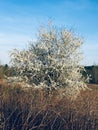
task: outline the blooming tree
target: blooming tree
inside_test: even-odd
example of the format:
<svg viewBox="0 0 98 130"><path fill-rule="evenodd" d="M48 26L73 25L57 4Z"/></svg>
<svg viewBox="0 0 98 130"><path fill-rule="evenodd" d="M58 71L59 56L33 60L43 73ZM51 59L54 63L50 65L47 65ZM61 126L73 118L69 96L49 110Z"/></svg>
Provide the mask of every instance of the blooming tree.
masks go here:
<svg viewBox="0 0 98 130"><path fill-rule="evenodd" d="M43 87L44 88L50 91L54 89L65 88L65 93L68 94L74 94L79 93L81 89L85 89L86 88L86 84L84 83L84 79L81 72L85 69L80 65L81 57L82 59L82 54L80 51L81 46L83 43L81 39L75 35L72 31L66 30L66 28L58 29L52 25L51 26L47 26L41 27L37 37L36 42L31 42L28 47L27 49L21 51L16 49L12 51L11 55L11 59L12 63L16 70L18 74L18 76L20 75L24 80L33 86Z"/></svg>

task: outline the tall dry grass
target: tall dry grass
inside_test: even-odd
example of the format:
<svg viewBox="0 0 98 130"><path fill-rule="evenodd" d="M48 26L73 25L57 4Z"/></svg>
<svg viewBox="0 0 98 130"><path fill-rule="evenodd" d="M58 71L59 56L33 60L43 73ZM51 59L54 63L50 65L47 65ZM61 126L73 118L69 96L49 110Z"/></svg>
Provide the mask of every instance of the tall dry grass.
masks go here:
<svg viewBox="0 0 98 130"><path fill-rule="evenodd" d="M28 89L23 89L18 85L11 86L7 85L4 83L0 83L0 130L98 130L98 91L96 90L88 91L90 90L85 91L81 91L80 95L78 96L76 100L70 100L65 98L61 98L59 91L55 91L50 95L43 90L30 88Z"/></svg>

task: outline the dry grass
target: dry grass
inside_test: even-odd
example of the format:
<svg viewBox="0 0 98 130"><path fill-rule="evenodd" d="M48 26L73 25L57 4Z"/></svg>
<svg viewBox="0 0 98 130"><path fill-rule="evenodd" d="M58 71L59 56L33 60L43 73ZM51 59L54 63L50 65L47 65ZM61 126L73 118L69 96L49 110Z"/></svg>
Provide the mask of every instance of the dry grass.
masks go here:
<svg viewBox="0 0 98 130"><path fill-rule="evenodd" d="M95 88L91 91L87 90L88 91L82 91L76 100L72 101L65 98L61 98L58 91L54 91L52 95L48 95L44 90L34 89L23 90L19 85L11 86L5 84L3 80L0 83L0 130L98 130L98 92ZM87 85L91 88L93 86Z"/></svg>

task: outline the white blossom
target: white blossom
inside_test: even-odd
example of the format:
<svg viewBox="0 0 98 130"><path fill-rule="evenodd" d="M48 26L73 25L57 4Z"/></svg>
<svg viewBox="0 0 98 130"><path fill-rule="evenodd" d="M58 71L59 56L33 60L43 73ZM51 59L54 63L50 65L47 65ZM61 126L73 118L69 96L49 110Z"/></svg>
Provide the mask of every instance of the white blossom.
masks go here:
<svg viewBox="0 0 98 130"><path fill-rule="evenodd" d="M18 75L25 79L29 84L33 84L38 87L40 86L50 91L52 91L54 89L65 88L66 91L68 95L72 94L72 95L77 93L80 92L81 89L85 89L86 88L86 84L84 83L84 79L82 75L81 71L84 70L84 67L80 65L80 62L82 57L82 53L80 52L80 48L83 43L81 39L74 34L73 32L69 31L64 28L62 29L57 29L52 25L50 26L41 28L38 34L39 34L37 39L34 43L32 42L26 50L20 51L15 49L11 54L11 60L13 65L16 69L18 73Z"/></svg>

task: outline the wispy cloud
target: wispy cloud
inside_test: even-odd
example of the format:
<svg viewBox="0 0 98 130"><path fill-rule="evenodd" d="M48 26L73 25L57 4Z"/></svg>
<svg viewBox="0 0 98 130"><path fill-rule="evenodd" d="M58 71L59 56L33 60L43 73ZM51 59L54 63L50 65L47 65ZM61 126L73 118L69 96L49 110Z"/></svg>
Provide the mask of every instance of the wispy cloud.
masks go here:
<svg viewBox="0 0 98 130"><path fill-rule="evenodd" d="M13 34L5 33L0 33L0 60L2 64L4 64L9 63L10 59L9 53L10 54L9 52L14 49L17 48L17 49L21 49L26 48L28 43L29 43L29 41L33 40L31 39L30 38L30 37L26 35Z"/></svg>
<svg viewBox="0 0 98 130"><path fill-rule="evenodd" d="M94 42L89 41L89 43L87 42L88 43L85 42L82 49L83 51L84 58L83 63L86 65L93 65L94 63L98 63L98 42L96 41L92 41Z"/></svg>
<svg viewBox="0 0 98 130"><path fill-rule="evenodd" d="M31 36L20 34L22 35L18 34L14 34L4 33L0 33L0 48L4 47L4 49L8 49L7 50L14 47L25 47L26 43L27 43L31 40L30 37Z"/></svg>
<svg viewBox="0 0 98 130"><path fill-rule="evenodd" d="M10 60L10 56L8 52L4 51L0 51L0 63L3 64L9 64Z"/></svg>

